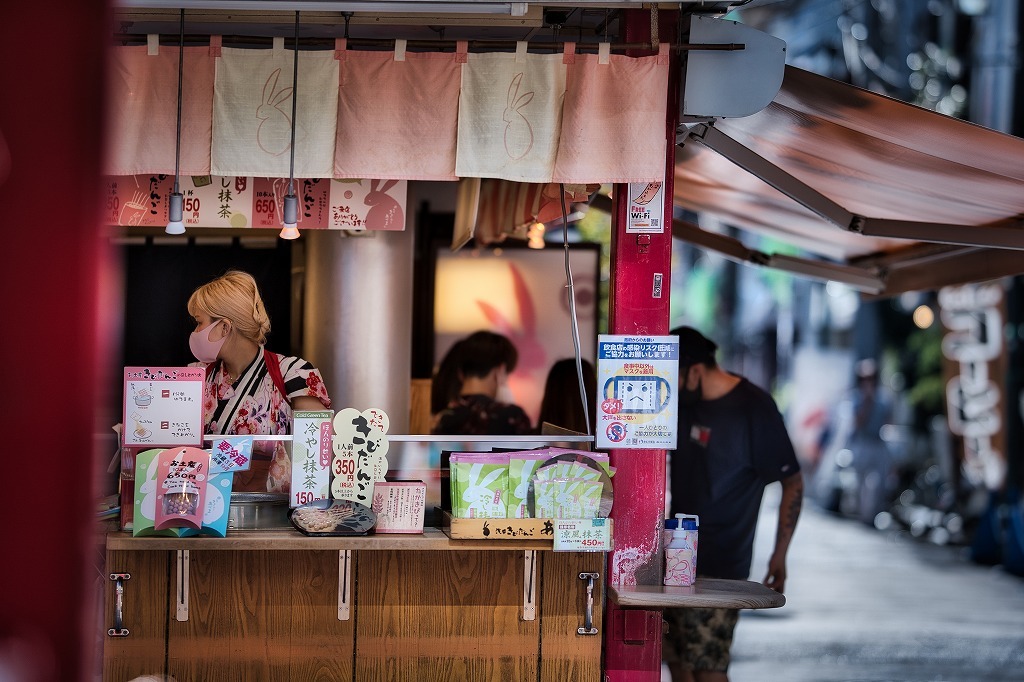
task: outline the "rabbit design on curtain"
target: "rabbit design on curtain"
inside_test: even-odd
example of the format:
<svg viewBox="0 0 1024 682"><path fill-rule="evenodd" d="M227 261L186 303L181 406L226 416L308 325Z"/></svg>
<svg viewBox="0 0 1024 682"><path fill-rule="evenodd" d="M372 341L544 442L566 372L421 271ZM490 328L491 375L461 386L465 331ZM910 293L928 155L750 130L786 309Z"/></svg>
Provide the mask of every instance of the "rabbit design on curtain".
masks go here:
<svg viewBox="0 0 1024 682"><path fill-rule="evenodd" d="M290 116L284 108L284 104L290 101L294 88L290 86L277 91L281 69L277 68L268 76L263 88L263 102L257 107L255 115L259 122L256 132L257 143L262 150L274 156L280 156L291 148L290 135L292 121Z"/></svg>
<svg viewBox="0 0 1024 682"><path fill-rule="evenodd" d="M522 110L532 101L535 95L535 91L528 91L519 96L519 90L524 76L523 71L515 74L510 83L507 92L507 103L502 117L506 125L504 132L504 141L505 149L509 157L514 160L522 159L531 151L534 145L534 138L532 125Z"/></svg>

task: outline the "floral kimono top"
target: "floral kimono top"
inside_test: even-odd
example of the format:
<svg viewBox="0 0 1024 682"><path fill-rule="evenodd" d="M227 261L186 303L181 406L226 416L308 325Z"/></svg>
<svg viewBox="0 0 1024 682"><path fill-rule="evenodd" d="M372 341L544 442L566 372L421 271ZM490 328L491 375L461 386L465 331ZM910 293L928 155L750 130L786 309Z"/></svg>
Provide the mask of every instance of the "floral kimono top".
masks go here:
<svg viewBox="0 0 1024 682"><path fill-rule="evenodd" d="M267 367L262 345L254 360L232 385L222 363L217 362L206 380L204 391L204 415L205 433L229 435L282 435L291 433L292 416L291 399L308 395L319 399L326 409L330 408L331 402L319 371L305 359L277 354L287 399L278 389ZM236 472L233 487L234 491L279 492L287 493L291 474L291 462L283 441L257 441L253 444L253 462L249 471ZM194 363L194 366L207 367L206 363Z"/></svg>

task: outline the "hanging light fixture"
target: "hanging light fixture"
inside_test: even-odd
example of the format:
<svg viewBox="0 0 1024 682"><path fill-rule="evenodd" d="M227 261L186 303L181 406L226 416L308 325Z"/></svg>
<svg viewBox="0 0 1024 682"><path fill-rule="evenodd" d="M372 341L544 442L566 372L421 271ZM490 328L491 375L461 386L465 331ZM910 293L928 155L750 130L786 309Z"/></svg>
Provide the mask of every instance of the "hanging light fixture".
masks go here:
<svg viewBox="0 0 1024 682"><path fill-rule="evenodd" d="M289 180L287 193L284 198L283 213L283 228L279 235L283 239L293 240L299 238L299 232L297 228L298 210L298 202L294 190L294 170L297 102L297 91L299 24L299 12L296 10L295 18L294 50L293 67L291 135Z"/></svg>
<svg viewBox="0 0 1024 682"><path fill-rule="evenodd" d="M534 249L543 249L545 244L544 239L546 228L544 223L540 222L536 222L530 226L527 232L528 247Z"/></svg>
<svg viewBox="0 0 1024 682"><path fill-rule="evenodd" d="M176 131L175 173L173 191L169 198L169 205L168 212L169 220L164 231L168 234L179 235L185 232L183 221L183 196L180 192L179 178L181 136L183 64L184 58L184 24L185 10L180 9L179 49Z"/></svg>

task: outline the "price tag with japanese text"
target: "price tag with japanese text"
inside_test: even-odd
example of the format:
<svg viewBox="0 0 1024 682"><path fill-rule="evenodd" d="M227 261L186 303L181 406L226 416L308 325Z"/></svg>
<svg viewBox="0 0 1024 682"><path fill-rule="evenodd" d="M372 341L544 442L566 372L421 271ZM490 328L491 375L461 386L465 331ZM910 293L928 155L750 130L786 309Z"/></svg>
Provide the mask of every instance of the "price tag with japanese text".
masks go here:
<svg viewBox="0 0 1024 682"><path fill-rule="evenodd" d="M595 518L591 519L554 519L553 551L581 551L606 552L612 550L612 522L610 518Z"/></svg>
<svg viewBox="0 0 1024 682"><path fill-rule="evenodd" d="M289 495L289 506L294 507L330 498L330 478L332 462L332 411L295 411L293 415L292 466Z"/></svg>
<svg viewBox="0 0 1024 682"><path fill-rule="evenodd" d="M253 436L224 436L214 439L210 449L211 457L211 472L228 472L249 470L251 465L253 442Z"/></svg>
<svg viewBox="0 0 1024 682"><path fill-rule="evenodd" d="M334 477L331 487L332 498L355 501L368 507L372 504L374 485L376 481L383 481L388 471L387 455L389 444L386 434L389 426L389 419L381 409L370 409L360 412L352 407L339 410L333 421L334 428L332 473Z"/></svg>

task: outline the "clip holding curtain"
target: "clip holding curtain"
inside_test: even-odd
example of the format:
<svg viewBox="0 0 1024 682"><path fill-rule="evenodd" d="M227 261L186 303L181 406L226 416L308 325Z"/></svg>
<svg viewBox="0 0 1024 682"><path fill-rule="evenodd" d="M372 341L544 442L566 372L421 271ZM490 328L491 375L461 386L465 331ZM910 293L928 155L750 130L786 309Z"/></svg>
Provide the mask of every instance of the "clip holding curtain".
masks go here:
<svg viewBox="0 0 1024 682"><path fill-rule="evenodd" d="M576 42L565 42L563 46L563 64L575 64L576 60Z"/></svg>
<svg viewBox="0 0 1024 682"><path fill-rule="evenodd" d="M159 53L159 34L147 34L147 56L157 56Z"/></svg>
<svg viewBox="0 0 1024 682"><path fill-rule="evenodd" d="M395 39L394 61L398 62L402 62L406 61L407 39Z"/></svg>
<svg viewBox="0 0 1024 682"><path fill-rule="evenodd" d="M527 53L528 41L517 41L516 45L515 58L515 62L520 63L524 61Z"/></svg>
<svg viewBox="0 0 1024 682"><path fill-rule="evenodd" d="M610 64L610 48L611 44L607 42L600 42L598 50L598 63L603 65Z"/></svg>

